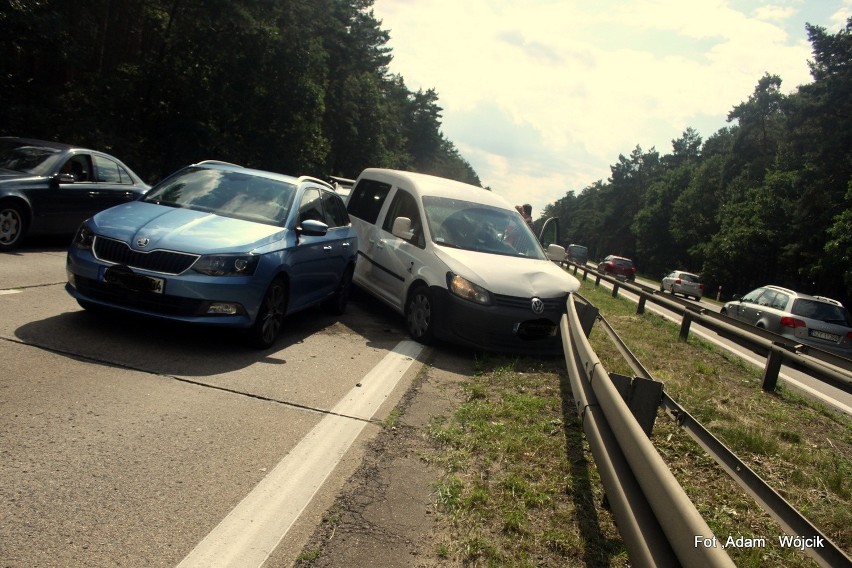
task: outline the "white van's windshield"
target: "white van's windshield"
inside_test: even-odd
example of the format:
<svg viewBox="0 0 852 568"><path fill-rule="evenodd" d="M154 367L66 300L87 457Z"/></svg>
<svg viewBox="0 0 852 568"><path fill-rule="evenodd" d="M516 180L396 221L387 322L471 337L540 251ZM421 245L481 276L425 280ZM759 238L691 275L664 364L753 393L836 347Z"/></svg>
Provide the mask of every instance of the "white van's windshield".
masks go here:
<svg viewBox="0 0 852 568"><path fill-rule="evenodd" d="M424 196L423 201L427 222L432 239L438 245L486 253L540 259L546 259L543 249L519 213L515 211L457 199L431 196Z"/></svg>

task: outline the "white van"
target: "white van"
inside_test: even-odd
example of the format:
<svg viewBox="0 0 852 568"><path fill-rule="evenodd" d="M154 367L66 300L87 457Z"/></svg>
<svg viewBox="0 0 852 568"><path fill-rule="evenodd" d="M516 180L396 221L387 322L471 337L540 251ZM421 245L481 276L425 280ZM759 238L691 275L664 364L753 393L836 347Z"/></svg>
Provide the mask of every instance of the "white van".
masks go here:
<svg viewBox="0 0 852 568"><path fill-rule="evenodd" d="M442 178L397 170L367 169L358 177L349 197L347 208L358 237L358 257L353 282L404 315L412 338L427 344L436 338L487 350L517 353L558 354L562 352L559 324L569 294L579 289L579 282L549 259L540 243L513 206L489 190ZM552 255L562 260L564 249Z"/></svg>

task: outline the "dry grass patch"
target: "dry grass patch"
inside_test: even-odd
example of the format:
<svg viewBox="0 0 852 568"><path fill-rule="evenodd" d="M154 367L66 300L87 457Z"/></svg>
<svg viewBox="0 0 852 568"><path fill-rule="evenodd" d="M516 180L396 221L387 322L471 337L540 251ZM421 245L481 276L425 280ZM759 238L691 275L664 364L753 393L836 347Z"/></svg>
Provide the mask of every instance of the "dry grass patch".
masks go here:
<svg viewBox="0 0 852 568"><path fill-rule="evenodd" d="M570 412L566 423L560 384L565 378L564 364L559 361L548 362L487 358L479 362L477 372L465 386L465 401L451 419L434 422L429 434L442 450L432 457L444 465L446 473L436 488L437 499L453 541L440 543L439 556L465 566L628 566L628 561L619 536L608 512L602 506L600 484L578 422Z"/></svg>

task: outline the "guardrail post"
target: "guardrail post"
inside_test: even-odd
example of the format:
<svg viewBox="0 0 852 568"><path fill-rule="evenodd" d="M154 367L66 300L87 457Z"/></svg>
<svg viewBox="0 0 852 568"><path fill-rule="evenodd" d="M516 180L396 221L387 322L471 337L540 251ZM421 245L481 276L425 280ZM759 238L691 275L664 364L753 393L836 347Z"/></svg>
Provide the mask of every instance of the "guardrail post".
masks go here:
<svg viewBox="0 0 852 568"><path fill-rule="evenodd" d="M769 392L773 392L776 388L781 366L783 359L781 348L774 344L773 344L768 355L763 378L762 390Z"/></svg>
<svg viewBox="0 0 852 568"><path fill-rule="evenodd" d="M601 275L599 274L597 274L595 281L595 285L596 287L600 285Z"/></svg>
<svg viewBox="0 0 852 568"><path fill-rule="evenodd" d="M587 303L578 313L583 331L584 331L586 338L588 338L597 320L599 313L599 309L590 303Z"/></svg>
<svg viewBox="0 0 852 568"><path fill-rule="evenodd" d="M645 293L641 293L639 301L637 307L637 314L644 314L645 312L645 306L647 297Z"/></svg>
<svg viewBox="0 0 852 568"><path fill-rule="evenodd" d="M650 439L653 429L658 409L662 402L663 396L663 383L638 377L633 378L615 373L610 372L609 376L617 390L644 432Z"/></svg>
<svg viewBox="0 0 852 568"><path fill-rule="evenodd" d="M612 297L617 298L620 285L617 281L613 285L612 293Z"/></svg>
<svg viewBox="0 0 852 568"><path fill-rule="evenodd" d="M684 312L683 317L679 338L683 341L687 341L692 320L691 312Z"/></svg>

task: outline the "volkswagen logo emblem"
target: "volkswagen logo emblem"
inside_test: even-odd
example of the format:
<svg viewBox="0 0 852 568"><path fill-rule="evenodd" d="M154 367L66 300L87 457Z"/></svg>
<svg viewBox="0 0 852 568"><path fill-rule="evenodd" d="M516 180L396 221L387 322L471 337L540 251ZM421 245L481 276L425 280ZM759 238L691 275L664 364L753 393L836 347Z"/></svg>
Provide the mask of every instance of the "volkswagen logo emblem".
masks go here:
<svg viewBox="0 0 852 568"><path fill-rule="evenodd" d="M136 245L140 248L144 248L148 245L150 241L148 237L142 237L136 240Z"/></svg>
<svg viewBox="0 0 852 568"><path fill-rule="evenodd" d="M533 297L531 301L531 307L532 311L536 314L543 314L545 306L543 301L537 297Z"/></svg>

